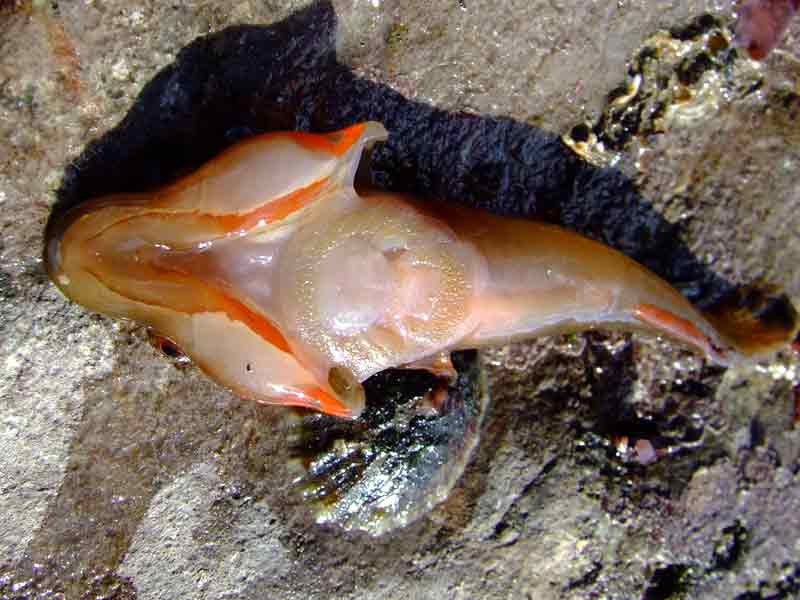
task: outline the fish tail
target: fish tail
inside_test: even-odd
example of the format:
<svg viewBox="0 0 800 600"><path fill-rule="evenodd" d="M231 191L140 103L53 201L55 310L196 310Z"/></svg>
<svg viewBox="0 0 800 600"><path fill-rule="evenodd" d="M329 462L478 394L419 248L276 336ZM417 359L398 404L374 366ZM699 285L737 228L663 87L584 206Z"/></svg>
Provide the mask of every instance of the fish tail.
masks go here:
<svg viewBox="0 0 800 600"><path fill-rule="evenodd" d="M720 335L737 353L747 357L755 357L769 354L790 345L796 338L800 324L797 310L787 295L780 292L775 285L751 285L738 288L729 294L705 313L705 317L714 327Z"/></svg>

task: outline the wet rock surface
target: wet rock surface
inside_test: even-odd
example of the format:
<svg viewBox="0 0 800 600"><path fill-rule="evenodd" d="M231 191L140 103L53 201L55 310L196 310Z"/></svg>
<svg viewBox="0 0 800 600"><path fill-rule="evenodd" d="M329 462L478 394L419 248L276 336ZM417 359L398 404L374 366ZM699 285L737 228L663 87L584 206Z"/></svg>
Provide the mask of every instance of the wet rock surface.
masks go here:
<svg viewBox="0 0 800 600"><path fill-rule="evenodd" d="M456 374L449 384L424 371L389 370L372 377L364 384L368 402L364 414L353 422L317 414L300 415L299 421L290 433L290 454L303 471L295 480L299 492L315 513L318 523L331 523L348 530L364 531L379 536L413 523L448 497L479 440L482 421L487 410L489 398L484 371L476 351L453 353Z"/></svg>
<svg viewBox="0 0 800 600"><path fill-rule="evenodd" d="M645 1L603 6L580 2L453 2L430 8L400 1L321 3L292 16L292 2L153 4L0 2L0 268L0 598L422 597L617 598L792 598L800 593L800 434L797 422L798 360L788 352L760 365L726 370L712 367L672 343L641 336L602 333L543 340L485 352L482 359L492 395L478 446L448 498L416 522L378 537L317 522L316 507L298 492L293 420L283 411L238 400L191 368L178 368L156 353L139 327L111 322L66 302L48 282L39 257L48 213L102 192L139 190L170 179L246 135L274 128L329 129L368 117L385 121L393 137L374 152L362 182L564 223L621 249L659 272L699 302L708 302L735 285L768 278L800 302L800 221L797 24L764 63L753 63L728 43L733 17L731 3L690 2L666 11ZM573 152L562 139L588 122L615 155L594 165ZM643 93L614 118L607 105L620 99L637 73L648 76ZM651 41L658 30L689 47L679 61ZM658 103L692 107L691 119L658 120Z"/></svg>

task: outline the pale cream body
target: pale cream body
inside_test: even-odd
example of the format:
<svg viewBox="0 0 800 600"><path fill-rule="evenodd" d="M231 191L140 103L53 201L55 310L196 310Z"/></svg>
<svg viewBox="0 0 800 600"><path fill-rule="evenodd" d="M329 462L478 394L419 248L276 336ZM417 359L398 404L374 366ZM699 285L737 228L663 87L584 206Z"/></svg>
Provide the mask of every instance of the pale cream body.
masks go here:
<svg viewBox="0 0 800 600"><path fill-rule="evenodd" d="M144 322L175 343L212 377L243 396L260 401L307 406L342 416L357 416L364 403L360 382L383 369L424 362L453 349L499 344L532 336L610 326L628 328L655 327L724 362L736 351L717 329L670 285L613 249L553 226L494 216L468 209L434 205L399 195L373 192L358 196L352 182L364 145L387 135L380 123L366 123L332 134L266 134L237 145L190 176L153 193L113 196L88 202L50 224L46 257L51 277L70 298L102 313Z"/></svg>

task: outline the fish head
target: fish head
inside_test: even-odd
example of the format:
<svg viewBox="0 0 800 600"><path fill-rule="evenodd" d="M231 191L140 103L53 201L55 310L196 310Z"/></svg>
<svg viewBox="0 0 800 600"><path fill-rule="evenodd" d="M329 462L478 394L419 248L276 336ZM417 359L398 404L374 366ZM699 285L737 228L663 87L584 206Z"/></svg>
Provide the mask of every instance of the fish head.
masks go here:
<svg viewBox="0 0 800 600"><path fill-rule="evenodd" d="M265 134L238 144L192 174L162 188L146 193L112 195L87 201L62 214L52 216L46 233L45 264L51 279L68 298L96 312L142 323L173 343L210 376L243 397L263 402L302 406L345 417L358 416L364 404L363 388L351 372L337 364L316 365L298 344L284 334L283 315L275 294L276 267L283 249L291 234L314 216L319 204L351 203L355 197L351 182L363 145L386 134L381 125L367 122L332 134Z"/></svg>

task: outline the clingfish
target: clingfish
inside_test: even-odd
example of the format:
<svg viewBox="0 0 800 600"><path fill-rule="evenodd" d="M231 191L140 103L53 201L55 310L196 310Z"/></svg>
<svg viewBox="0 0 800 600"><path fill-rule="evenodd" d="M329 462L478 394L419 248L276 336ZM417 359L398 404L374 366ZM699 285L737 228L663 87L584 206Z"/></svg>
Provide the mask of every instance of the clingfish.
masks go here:
<svg viewBox="0 0 800 600"><path fill-rule="evenodd" d="M800 7L800 0L744 0L738 8L738 19L735 29L735 37L737 44L745 48L753 59L762 60L780 43L791 19Z"/></svg>
<svg viewBox="0 0 800 600"><path fill-rule="evenodd" d="M363 380L378 372L393 367L420 367L443 373L450 372L449 351L502 344L535 336L600 328L647 329L676 338L722 365L772 351L791 341L797 330L797 314L786 300L780 310L761 310L754 298L703 315L672 286L631 259L609 247L553 225L491 215L478 210L428 203L414 197L378 191L357 194L352 183L364 146L388 137L383 125L370 121L328 134L284 132L259 135L235 145L193 173L152 192L111 195L91 200L49 220L44 257L52 280L72 300L100 313L142 322L189 357L212 378L243 397L266 403L302 406L344 417L357 417L364 406Z"/></svg>

